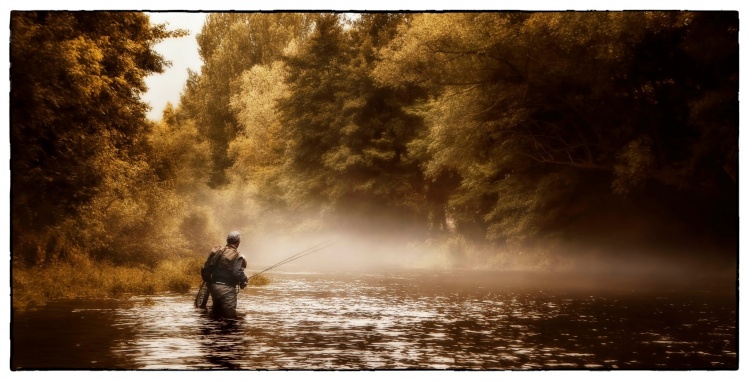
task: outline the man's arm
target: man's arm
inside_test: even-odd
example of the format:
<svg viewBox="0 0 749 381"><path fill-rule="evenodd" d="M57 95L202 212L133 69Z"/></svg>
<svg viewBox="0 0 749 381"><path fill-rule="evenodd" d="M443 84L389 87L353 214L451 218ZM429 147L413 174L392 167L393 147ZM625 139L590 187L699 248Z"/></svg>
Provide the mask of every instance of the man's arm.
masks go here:
<svg viewBox="0 0 749 381"><path fill-rule="evenodd" d="M247 284L248 278L244 272L243 267L244 260L240 255L232 262L232 272L234 277L240 285Z"/></svg>

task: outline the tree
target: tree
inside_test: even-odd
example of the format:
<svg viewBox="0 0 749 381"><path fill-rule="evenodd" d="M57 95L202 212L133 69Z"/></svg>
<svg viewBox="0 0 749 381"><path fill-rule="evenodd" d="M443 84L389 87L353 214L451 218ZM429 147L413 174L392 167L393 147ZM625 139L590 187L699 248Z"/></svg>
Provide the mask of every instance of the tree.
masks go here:
<svg viewBox="0 0 749 381"><path fill-rule="evenodd" d="M122 265L142 264L153 266L163 259L188 255L187 244L180 229L188 199L176 193L173 180L160 180L154 172L146 156L123 158L113 157L110 150L104 150L93 160L92 167L102 174L103 180L98 190L91 200L78 207L79 212L75 219L66 221L61 228L56 230L57 235L74 238L68 242L70 247L60 249L81 248L94 259L105 260Z"/></svg>
<svg viewBox="0 0 749 381"><path fill-rule="evenodd" d="M82 206L92 201L106 184L109 174L102 171L144 154L144 135L148 127L145 118L147 107L140 99L140 94L146 89L144 79L148 74L161 72L168 63L152 49L155 44L166 38L184 35L184 31L167 31L164 25L151 26L146 15L139 13L93 12L12 12L11 17L11 172L14 254L29 260L61 240L50 233L53 228L78 217Z"/></svg>
<svg viewBox="0 0 749 381"><path fill-rule="evenodd" d="M287 152L286 169L293 177L286 191L293 196L287 199L291 207L297 209L305 209L319 205L327 200L329 190L335 187L334 179L329 177L322 159L324 155L337 145L339 132L342 127L339 111L343 108L342 99L336 95L344 91L346 79L343 70L346 60L345 53L347 48L344 38L344 32L337 14L322 14L315 18L315 29L306 42L300 46L299 51L284 58L287 74L285 81L288 91L288 96L279 100L278 105L282 123L285 127L285 138L290 146Z"/></svg>
<svg viewBox="0 0 749 381"><path fill-rule="evenodd" d="M372 76L372 72L378 60L377 51L397 36L398 26L406 22L409 16L402 14L377 13L360 15L347 32L348 49L344 51L345 63L340 70L346 79L343 87L335 95L342 107L330 124L339 126L337 143L321 157L326 168L336 180L329 195L330 206L340 214L369 221L368 229L378 226L389 226L390 234L403 230L403 226L426 228L428 212L424 180L418 158L408 153L407 145L423 130L423 118L404 109L424 93L416 91L401 91L378 85Z"/></svg>
<svg viewBox="0 0 749 381"><path fill-rule="evenodd" d="M267 65L280 58L282 51L293 38L305 38L310 26L308 14L299 13L214 13L209 15L197 39L199 46L199 53L203 61L199 77L195 78L196 83L191 83L186 87L183 101L189 101L192 107L183 109L188 113L186 117L194 120L200 131L210 144L213 164L213 169L210 184L215 187L226 183L227 179L224 172L231 164L227 151L229 144L237 135L239 125L229 106L232 94L237 91L237 81L244 72L259 64Z"/></svg>
<svg viewBox="0 0 749 381"><path fill-rule="evenodd" d="M598 200L607 193L656 196L658 184L691 193L693 201L716 205L717 194L730 195L729 177L733 172L736 148L736 13L633 12L467 13L417 15L381 53L383 59L374 72L380 83L395 87L424 86L431 96L421 107L430 132L411 147L427 155L427 175L434 179L446 171L455 171L461 184L449 198L450 211L458 220L458 226L477 226L489 238L500 242L537 233L563 230L574 219L604 207ZM703 118L702 105L717 113L720 128ZM710 41L718 41L709 56L698 52ZM713 189L713 197L697 197L708 188Z"/></svg>
<svg viewBox="0 0 749 381"><path fill-rule="evenodd" d="M283 81L284 73L282 61L275 61L271 66L257 65L243 74L240 92L232 97L231 106L237 115L240 126L240 131L236 139L230 143L228 155L234 161L229 174L232 185L245 189L246 198L251 198L269 207L282 208L285 204L283 200L284 191L281 186L281 178L284 170L283 165L286 148L280 116L275 107L277 100L287 95L287 88Z"/></svg>
<svg viewBox="0 0 749 381"><path fill-rule="evenodd" d="M406 17L392 14L364 14L347 28L338 14L324 14L316 17L314 33L284 60L286 71L285 81L287 88L285 96L277 98L280 125L284 128L286 145L283 183L292 185L286 190L286 204L289 208L303 210L324 210L331 218L330 222L351 226L351 219L368 220L367 228L390 225L396 231L395 224L381 223L400 219L403 223L423 225L423 209L422 178L418 163L406 154L406 146L421 126L421 119L404 111L401 106L409 97L393 90L376 86L370 74L376 60L376 50L396 35L397 25Z"/></svg>
<svg viewBox="0 0 749 381"><path fill-rule="evenodd" d="M186 120L181 123L177 122L176 113L172 105L168 103L163 112L162 120L154 124L148 136L149 157L148 161L158 177L163 181L172 182L175 190L187 197L194 193L208 182L208 175L210 171L210 150L207 142L201 138L197 128L192 120Z"/></svg>

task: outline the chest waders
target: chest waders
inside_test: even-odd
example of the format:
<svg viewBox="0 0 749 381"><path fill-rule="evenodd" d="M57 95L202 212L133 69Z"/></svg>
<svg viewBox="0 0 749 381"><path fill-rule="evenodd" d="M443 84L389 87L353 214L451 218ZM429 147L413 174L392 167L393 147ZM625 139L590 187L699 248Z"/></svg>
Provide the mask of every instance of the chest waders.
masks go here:
<svg viewBox="0 0 749 381"><path fill-rule="evenodd" d="M206 308L208 299L210 295L210 282L208 281L212 276L213 269L220 258L223 257L225 250L225 246L219 250L214 253L212 252L210 260L208 264L211 269L207 279L205 274L201 274L203 281L199 287L198 292L195 297L194 306L200 308Z"/></svg>
<svg viewBox="0 0 749 381"><path fill-rule="evenodd" d="M305 256L331 246L335 245L335 242L331 243L331 241L327 241L311 247L305 250L283 260L249 277L248 281L267 271ZM203 281L199 287L194 302L195 307L202 308L206 308L208 299L210 295L210 283Z"/></svg>

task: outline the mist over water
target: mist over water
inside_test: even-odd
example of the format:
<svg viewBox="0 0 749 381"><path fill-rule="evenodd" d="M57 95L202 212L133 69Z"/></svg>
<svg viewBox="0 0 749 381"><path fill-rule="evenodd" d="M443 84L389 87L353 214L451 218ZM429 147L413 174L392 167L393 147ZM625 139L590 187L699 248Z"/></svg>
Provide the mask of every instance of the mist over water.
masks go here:
<svg viewBox="0 0 749 381"><path fill-rule="evenodd" d="M478 370L635 369L735 369L737 365L737 294L735 266L705 266L707 262L676 262L644 252L626 257L595 253L551 265L547 257L534 257L526 262L498 261L460 240L447 245L448 240L342 232L286 235L244 230L240 250L248 260L247 275L252 275L297 254L321 249L263 274L271 281L267 286L250 286L238 293L239 320L223 320L193 306L194 288L187 294L135 295L124 301L58 301L42 309L16 314L14 324L14 366L23 369L228 369L313 370L434 369ZM35 346L48 341L42 357L35 356ZM508 253L496 252L496 258L512 258Z"/></svg>
<svg viewBox="0 0 749 381"><path fill-rule="evenodd" d="M560 253L548 252L535 256L521 252L504 252L484 246L472 246L461 240L456 244L445 243L446 239L409 238L404 235L389 238L386 234L372 235L354 234L346 232L329 232L325 233L291 236L276 236L267 234L244 241L240 247L248 262L247 274L252 275L296 254L308 254L283 265L275 271L335 273L371 273L410 270L449 272L471 270L528 273L528 283L545 279L572 284L577 281L589 279L590 287L606 287L606 282L597 285L596 281L606 277L620 281L644 286L663 281L686 285L706 279L722 279L728 291L735 287L737 272L737 258L725 260L725 253L698 252L658 253L658 249L642 245L641 249L612 251L592 246L587 248L582 244L555 247Z"/></svg>

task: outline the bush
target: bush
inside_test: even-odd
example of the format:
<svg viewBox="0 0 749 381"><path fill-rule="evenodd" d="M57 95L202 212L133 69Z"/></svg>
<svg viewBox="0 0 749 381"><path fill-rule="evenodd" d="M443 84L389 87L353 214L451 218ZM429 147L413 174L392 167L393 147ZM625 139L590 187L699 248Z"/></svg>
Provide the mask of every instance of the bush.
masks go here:
<svg viewBox="0 0 749 381"><path fill-rule="evenodd" d="M50 300L55 299L126 297L133 295L151 295L161 292L187 293L201 282L199 271L204 259L200 258L169 259L161 261L153 270L144 266L130 267L114 265L110 263L94 261L86 257L78 257L73 261L60 261L45 268L33 266L14 265L12 281L12 304L15 311L41 306ZM261 286L269 284L269 279L261 275L251 279L250 285Z"/></svg>
<svg viewBox="0 0 749 381"><path fill-rule="evenodd" d="M258 276L253 277L248 281L248 285L253 286L264 286L270 283L269 279L263 275L256 275Z"/></svg>
<svg viewBox="0 0 749 381"><path fill-rule="evenodd" d="M189 291L192 286L190 279L185 276L181 277L174 277L169 279L167 283L166 290L181 293L185 293L189 292Z"/></svg>

